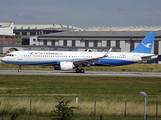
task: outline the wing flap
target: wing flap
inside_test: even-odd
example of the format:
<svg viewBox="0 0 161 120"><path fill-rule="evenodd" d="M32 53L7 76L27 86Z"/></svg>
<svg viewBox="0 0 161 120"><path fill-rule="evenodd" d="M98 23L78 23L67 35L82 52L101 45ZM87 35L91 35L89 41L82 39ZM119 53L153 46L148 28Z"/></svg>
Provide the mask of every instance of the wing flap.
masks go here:
<svg viewBox="0 0 161 120"><path fill-rule="evenodd" d="M77 60L73 61L73 64L76 66L78 66L82 64L92 64L92 62L99 62L99 59L101 58L93 58L91 59L87 59Z"/></svg>

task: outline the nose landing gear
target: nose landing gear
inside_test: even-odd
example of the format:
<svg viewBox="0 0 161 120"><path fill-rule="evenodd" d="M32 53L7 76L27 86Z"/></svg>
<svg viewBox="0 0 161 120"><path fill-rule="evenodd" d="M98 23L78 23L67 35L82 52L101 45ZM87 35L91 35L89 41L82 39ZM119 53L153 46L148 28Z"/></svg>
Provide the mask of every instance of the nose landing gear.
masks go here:
<svg viewBox="0 0 161 120"><path fill-rule="evenodd" d="M21 72L21 65L19 65L18 73L19 72Z"/></svg>

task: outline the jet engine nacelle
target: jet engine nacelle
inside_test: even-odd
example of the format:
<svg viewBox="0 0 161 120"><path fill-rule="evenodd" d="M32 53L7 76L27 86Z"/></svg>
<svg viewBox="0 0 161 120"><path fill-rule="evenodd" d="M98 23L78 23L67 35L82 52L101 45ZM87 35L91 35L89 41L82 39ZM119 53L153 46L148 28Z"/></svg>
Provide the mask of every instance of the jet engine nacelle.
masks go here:
<svg viewBox="0 0 161 120"><path fill-rule="evenodd" d="M60 64L59 65L55 65L54 68L56 70L72 70L74 67L73 62L63 61L65 62L60 62Z"/></svg>
<svg viewBox="0 0 161 120"><path fill-rule="evenodd" d="M73 62L63 61L65 62L60 62L60 69L63 70L72 70L74 67Z"/></svg>

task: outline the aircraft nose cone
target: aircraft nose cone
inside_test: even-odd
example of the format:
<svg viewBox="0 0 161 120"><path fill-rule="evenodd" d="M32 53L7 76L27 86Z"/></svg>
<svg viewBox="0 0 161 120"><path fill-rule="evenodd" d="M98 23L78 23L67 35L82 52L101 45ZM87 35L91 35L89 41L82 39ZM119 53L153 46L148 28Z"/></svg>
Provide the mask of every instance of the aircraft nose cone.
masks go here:
<svg viewBox="0 0 161 120"><path fill-rule="evenodd" d="M1 61L3 62L4 61L2 57Z"/></svg>
<svg viewBox="0 0 161 120"><path fill-rule="evenodd" d="M0 60L3 62L7 61L6 60L6 57L4 57Z"/></svg>

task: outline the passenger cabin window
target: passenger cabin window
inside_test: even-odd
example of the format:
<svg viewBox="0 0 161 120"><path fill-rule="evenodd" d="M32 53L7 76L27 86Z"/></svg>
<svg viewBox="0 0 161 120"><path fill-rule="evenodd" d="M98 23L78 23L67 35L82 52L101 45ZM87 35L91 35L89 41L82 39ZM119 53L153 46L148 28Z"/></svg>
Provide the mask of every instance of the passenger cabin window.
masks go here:
<svg viewBox="0 0 161 120"><path fill-rule="evenodd" d="M11 54L6 55L9 56L13 57L15 55Z"/></svg>

